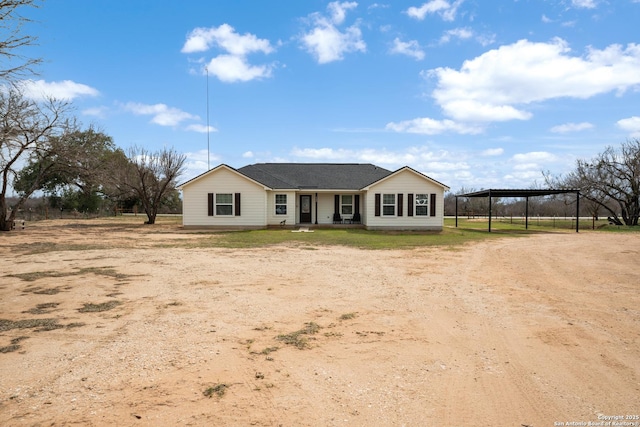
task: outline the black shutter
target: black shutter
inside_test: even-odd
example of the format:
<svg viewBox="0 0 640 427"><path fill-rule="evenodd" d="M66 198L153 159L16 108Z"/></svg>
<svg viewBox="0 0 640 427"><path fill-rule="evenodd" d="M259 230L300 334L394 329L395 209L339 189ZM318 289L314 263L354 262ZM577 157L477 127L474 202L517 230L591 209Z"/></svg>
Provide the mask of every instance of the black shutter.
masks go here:
<svg viewBox="0 0 640 427"><path fill-rule="evenodd" d="M208 216L214 216L214 193L208 193Z"/></svg>
<svg viewBox="0 0 640 427"><path fill-rule="evenodd" d="M360 205L360 195L355 195L354 198L354 214L359 214L360 212L359 203Z"/></svg>
<svg viewBox="0 0 640 427"><path fill-rule="evenodd" d="M235 193L235 216L241 216L241 193Z"/></svg>
<svg viewBox="0 0 640 427"><path fill-rule="evenodd" d="M431 194L430 197L430 216L436 216L436 194Z"/></svg>
<svg viewBox="0 0 640 427"><path fill-rule="evenodd" d="M414 195L411 193L408 194L407 207L407 216L413 216L414 212Z"/></svg>
<svg viewBox="0 0 640 427"><path fill-rule="evenodd" d="M380 216L381 212L381 194L379 193L375 193L375 216Z"/></svg>
<svg viewBox="0 0 640 427"><path fill-rule="evenodd" d="M336 194L334 197L334 214L339 214L340 212L340 196Z"/></svg>
<svg viewBox="0 0 640 427"><path fill-rule="evenodd" d="M403 216L403 195L404 194L400 193L398 195L397 193L397 198L398 216Z"/></svg>

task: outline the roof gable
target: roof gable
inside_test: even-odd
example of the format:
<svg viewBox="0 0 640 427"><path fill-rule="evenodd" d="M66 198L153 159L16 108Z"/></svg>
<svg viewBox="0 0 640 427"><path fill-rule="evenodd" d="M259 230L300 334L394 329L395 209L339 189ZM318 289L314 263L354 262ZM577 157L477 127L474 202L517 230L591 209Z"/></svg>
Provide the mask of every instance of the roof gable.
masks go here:
<svg viewBox="0 0 640 427"><path fill-rule="evenodd" d="M374 182L367 186L367 189L381 182L396 176L400 173L404 171L408 171L443 188L445 192L450 190L449 187L434 179L408 166L405 166L395 171L375 182Z"/></svg>
<svg viewBox="0 0 640 427"><path fill-rule="evenodd" d="M241 173L236 169L225 164L221 164L181 184L176 187L181 190L186 186L196 181L203 179L208 176L209 176L222 169L228 170L264 188L264 184L249 177Z"/></svg>
<svg viewBox="0 0 640 427"><path fill-rule="evenodd" d="M346 164L324 163L260 163L238 168L239 172L273 189L324 189L347 190L358 190L392 173L388 170L371 164Z"/></svg>

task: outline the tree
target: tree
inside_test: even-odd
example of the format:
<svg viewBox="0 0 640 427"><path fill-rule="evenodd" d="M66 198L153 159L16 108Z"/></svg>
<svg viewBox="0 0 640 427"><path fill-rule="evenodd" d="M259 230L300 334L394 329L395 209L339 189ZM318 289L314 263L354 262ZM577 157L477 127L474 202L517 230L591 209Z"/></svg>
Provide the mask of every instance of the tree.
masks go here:
<svg viewBox="0 0 640 427"><path fill-rule="evenodd" d="M75 125L66 118L69 110L68 103L51 99L40 102L26 98L17 87L12 86L4 90L0 90L0 231L9 231L17 212L32 193L40 188L43 181L55 166L54 157L64 155L65 145L55 143L56 138L70 131ZM29 175L18 194L18 200L8 216L9 208L7 201L8 192L12 183L17 176L25 162L34 166L22 172L23 176Z"/></svg>
<svg viewBox="0 0 640 427"><path fill-rule="evenodd" d="M640 214L640 139L631 139L622 144L619 150L610 146L590 161L577 159L576 169L563 178L559 178L555 180L561 188L575 188L580 190L581 196L610 213L609 220L615 224L622 225L637 226ZM549 181L554 179L547 177Z"/></svg>
<svg viewBox="0 0 640 427"><path fill-rule="evenodd" d="M25 6L37 7L33 0L0 0L0 57L2 65L0 68L0 80L11 81L18 77L33 73L33 67L42 61L38 58L30 58L25 56L20 53L21 48L33 45L37 42L37 37L29 35L22 34L22 28L24 24L31 21L18 13L19 8Z"/></svg>
<svg viewBox="0 0 640 427"><path fill-rule="evenodd" d="M52 156L44 161L53 163L46 173L40 180L39 188L61 207L75 209L81 211L95 211L99 206L103 196L113 193L107 185L110 181L106 177L111 174L110 168L113 163L112 158L120 156L126 158L123 152L116 148L111 137L89 126L86 130L75 129L59 136L52 137L50 141L52 147L56 147ZM35 158L18 173L14 188L19 191L30 186L34 170L40 170L43 166L40 159Z"/></svg>
<svg viewBox="0 0 640 427"><path fill-rule="evenodd" d="M184 172L184 167L186 160L186 156L178 153L172 149L163 149L155 152L151 152L144 148L138 147L132 147L129 151L126 163L121 159L112 165L112 179L121 197L132 196L138 198L148 218L145 224L155 224L157 215L161 207L176 189L177 180Z"/></svg>

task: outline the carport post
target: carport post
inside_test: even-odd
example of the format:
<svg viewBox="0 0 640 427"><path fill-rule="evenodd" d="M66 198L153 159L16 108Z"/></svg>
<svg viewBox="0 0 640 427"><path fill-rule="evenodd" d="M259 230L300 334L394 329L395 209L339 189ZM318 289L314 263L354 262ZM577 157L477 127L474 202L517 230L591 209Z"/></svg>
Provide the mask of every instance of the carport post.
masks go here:
<svg viewBox="0 0 640 427"><path fill-rule="evenodd" d="M458 225L458 196L455 196L455 226L457 229Z"/></svg>
<svg viewBox="0 0 640 427"><path fill-rule="evenodd" d="M576 192L576 231L578 234L579 230L579 200L580 194L579 190L577 191Z"/></svg>
<svg viewBox="0 0 640 427"><path fill-rule="evenodd" d="M529 197L527 196L524 198L526 199L525 210L525 229L529 230L528 229L528 225L529 209Z"/></svg>
<svg viewBox="0 0 640 427"><path fill-rule="evenodd" d="M491 232L491 226L492 208L492 200L491 191L489 188L489 215L488 228L488 232Z"/></svg>

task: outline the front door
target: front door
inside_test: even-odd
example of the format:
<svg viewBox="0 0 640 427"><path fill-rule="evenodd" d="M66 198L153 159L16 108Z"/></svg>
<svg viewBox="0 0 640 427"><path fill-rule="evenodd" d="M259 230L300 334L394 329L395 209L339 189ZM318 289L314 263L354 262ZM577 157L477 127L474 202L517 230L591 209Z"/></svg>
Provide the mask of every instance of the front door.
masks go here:
<svg viewBox="0 0 640 427"><path fill-rule="evenodd" d="M312 212L311 205L312 195L300 195L300 223L312 223Z"/></svg>

